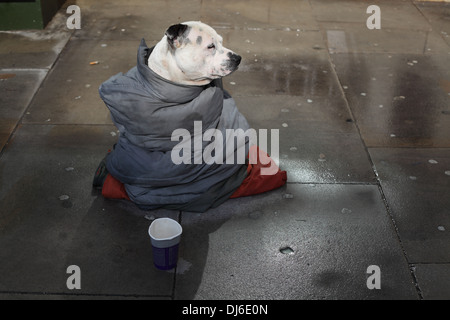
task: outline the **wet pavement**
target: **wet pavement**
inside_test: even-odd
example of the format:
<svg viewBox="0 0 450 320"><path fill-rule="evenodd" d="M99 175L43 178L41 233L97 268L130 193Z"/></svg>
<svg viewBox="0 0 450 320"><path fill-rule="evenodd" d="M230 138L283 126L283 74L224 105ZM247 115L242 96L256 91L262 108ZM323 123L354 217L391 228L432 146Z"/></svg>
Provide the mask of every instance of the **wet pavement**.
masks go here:
<svg viewBox="0 0 450 320"><path fill-rule="evenodd" d="M367 29L367 1L262 0L256 1L90 1L68 1L44 31L0 32L0 299L424 299L450 299L450 3L410 1L371 1L381 8L381 30ZM170 24L196 19L211 25L224 37L224 45L242 55L241 68L223 81L253 129L280 129L279 166L288 172L288 185L262 195L230 200L204 214L164 210L142 211L129 202L105 200L91 185L94 171L108 149L116 142L118 134L98 93L99 85L117 72L125 72L135 65L137 48L142 37L151 45L159 41ZM147 231L152 219L160 217L176 218L183 227L178 268L171 271L159 271L153 266L151 246ZM72 3L81 8L82 23L81 30L67 30L65 8ZM81 268L81 289L69 290L67 268L74 264ZM369 289L367 283L372 275L368 266L379 266L381 289Z"/></svg>

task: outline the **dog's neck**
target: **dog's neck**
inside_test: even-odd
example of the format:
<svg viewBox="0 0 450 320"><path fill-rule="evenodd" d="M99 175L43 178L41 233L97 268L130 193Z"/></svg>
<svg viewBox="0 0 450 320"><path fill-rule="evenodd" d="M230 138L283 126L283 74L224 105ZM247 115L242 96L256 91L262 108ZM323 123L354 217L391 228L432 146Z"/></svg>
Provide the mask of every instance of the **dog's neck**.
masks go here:
<svg viewBox="0 0 450 320"><path fill-rule="evenodd" d="M189 85L201 86L209 84L211 80L194 81L187 78L185 74L178 68L173 66L177 65L174 57L170 49L167 40L163 38L154 48L148 60L148 67L154 72L163 78L178 84Z"/></svg>

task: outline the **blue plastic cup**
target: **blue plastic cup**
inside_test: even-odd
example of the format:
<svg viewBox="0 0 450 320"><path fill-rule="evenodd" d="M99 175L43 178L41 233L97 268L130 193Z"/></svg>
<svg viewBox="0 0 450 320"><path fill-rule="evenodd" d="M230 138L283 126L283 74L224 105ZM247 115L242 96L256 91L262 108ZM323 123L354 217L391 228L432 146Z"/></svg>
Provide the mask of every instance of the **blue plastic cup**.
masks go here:
<svg viewBox="0 0 450 320"><path fill-rule="evenodd" d="M169 218L160 218L153 221L150 226L148 231L151 239L153 255L153 260L155 267L161 270L169 270L175 268L177 264L179 244L182 232L182 226L176 221Z"/></svg>

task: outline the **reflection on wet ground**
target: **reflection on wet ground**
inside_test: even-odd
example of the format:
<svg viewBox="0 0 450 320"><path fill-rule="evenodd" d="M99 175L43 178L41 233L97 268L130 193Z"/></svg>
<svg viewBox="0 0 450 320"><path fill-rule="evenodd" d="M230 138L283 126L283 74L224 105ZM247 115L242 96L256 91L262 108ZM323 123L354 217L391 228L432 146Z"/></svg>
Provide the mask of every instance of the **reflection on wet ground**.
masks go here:
<svg viewBox="0 0 450 320"><path fill-rule="evenodd" d="M351 55L337 54L332 57L351 109L357 119L360 130L367 146L424 147L450 147L450 122L448 102L449 98L448 89L449 69L444 67L450 61L450 56L441 55L363 54Z"/></svg>
<svg viewBox="0 0 450 320"><path fill-rule="evenodd" d="M341 90L334 78L333 71L330 67L329 61L321 59L316 56L309 56L301 55L295 56L291 55L288 57L262 57L254 61L246 61L245 59L239 69L240 73L236 74L235 78L237 83L247 82L249 84L246 90L250 90L251 94L265 93L294 95L307 97L322 96L330 97L341 94ZM253 77L254 73L260 76L256 79ZM240 94L237 89L235 94Z"/></svg>

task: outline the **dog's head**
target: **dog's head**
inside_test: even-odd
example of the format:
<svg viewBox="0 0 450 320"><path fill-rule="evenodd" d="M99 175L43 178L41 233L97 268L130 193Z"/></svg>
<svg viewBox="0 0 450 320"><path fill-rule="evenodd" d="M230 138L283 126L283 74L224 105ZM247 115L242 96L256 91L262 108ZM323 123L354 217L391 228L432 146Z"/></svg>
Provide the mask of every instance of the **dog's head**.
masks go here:
<svg viewBox="0 0 450 320"><path fill-rule="evenodd" d="M186 77L192 81L201 81L217 79L228 75L237 70L241 61L241 57L229 49L225 48L222 43L223 39L213 28L203 23L194 21L173 25L167 29L165 36L175 60L178 68L183 72Z"/></svg>

